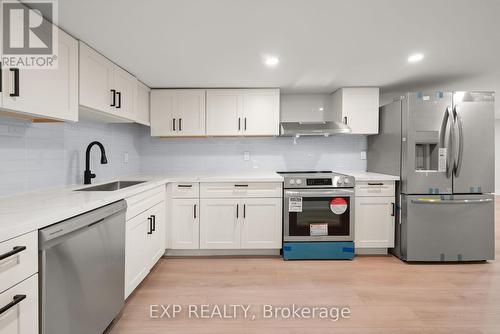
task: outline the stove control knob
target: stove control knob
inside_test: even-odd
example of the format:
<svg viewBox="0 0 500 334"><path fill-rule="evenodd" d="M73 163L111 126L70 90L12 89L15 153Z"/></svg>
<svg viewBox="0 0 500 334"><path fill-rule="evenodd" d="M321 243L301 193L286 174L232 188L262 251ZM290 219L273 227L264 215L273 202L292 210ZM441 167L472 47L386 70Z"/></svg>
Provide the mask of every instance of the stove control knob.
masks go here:
<svg viewBox="0 0 500 334"><path fill-rule="evenodd" d="M302 180L301 179L297 179L296 182L297 186L298 185L302 184Z"/></svg>
<svg viewBox="0 0 500 334"><path fill-rule="evenodd" d="M294 183L295 185L295 180L294 179L290 179L289 183L293 185Z"/></svg>
<svg viewBox="0 0 500 334"><path fill-rule="evenodd" d="M340 177L337 182L337 185L340 186L342 185L343 181L342 177L341 179Z"/></svg>
<svg viewBox="0 0 500 334"><path fill-rule="evenodd" d="M344 184L348 184L349 183L349 179L347 178L345 178L343 182Z"/></svg>

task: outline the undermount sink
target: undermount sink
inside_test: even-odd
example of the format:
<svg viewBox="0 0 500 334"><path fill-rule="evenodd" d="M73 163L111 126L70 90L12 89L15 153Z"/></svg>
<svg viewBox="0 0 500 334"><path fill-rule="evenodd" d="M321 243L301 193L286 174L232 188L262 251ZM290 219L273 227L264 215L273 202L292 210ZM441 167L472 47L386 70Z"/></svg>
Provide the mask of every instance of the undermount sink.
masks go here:
<svg viewBox="0 0 500 334"><path fill-rule="evenodd" d="M75 190L76 191L114 191L132 186L146 182L147 181L117 181L109 183L108 183L91 187L84 188Z"/></svg>

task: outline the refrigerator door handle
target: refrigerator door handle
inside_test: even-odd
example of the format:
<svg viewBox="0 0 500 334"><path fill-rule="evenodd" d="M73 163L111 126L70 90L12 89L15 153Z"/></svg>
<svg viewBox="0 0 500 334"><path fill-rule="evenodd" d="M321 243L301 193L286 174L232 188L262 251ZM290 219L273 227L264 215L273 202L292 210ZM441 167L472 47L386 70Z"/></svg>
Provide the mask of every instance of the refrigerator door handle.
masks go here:
<svg viewBox="0 0 500 334"><path fill-rule="evenodd" d="M452 111L450 107L451 106L447 106L444 114L441 126L440 133L439 148L446 148L446 174L447 178L451 178L452 174L452 169L450 165L450 161L452 160L452 152L454 132L454 128L453 123L449 128L451 133L446 137L449 121L453 122Z"/></svg>
<svg viewBox="0 0 500 334"><path fill-rule="evenodd" d="M490 198L477 199L473 199L453 200L446 200L426 198L422 198L420 199L413 199L410 201L414 204L471 204L486 203L491 202L494 200Z"/></svg>
<svg viewBox="0 0 500 334"><path fill-rule="evenodd" d="M455 177L459 176L462 163L463 155L463 140L464 142L463 133L463 123L462 119L457 110L457 106L454 106L453 110L454 118L456 122L458 130L458 152L456 160L454 164L454 173Z"/></svg>

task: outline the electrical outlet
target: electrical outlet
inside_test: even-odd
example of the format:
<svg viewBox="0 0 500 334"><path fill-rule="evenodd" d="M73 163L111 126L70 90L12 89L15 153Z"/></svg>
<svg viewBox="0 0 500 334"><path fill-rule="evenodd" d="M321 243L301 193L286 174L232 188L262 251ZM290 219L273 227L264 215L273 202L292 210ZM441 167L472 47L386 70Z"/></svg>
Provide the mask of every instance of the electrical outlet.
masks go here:
<svg viewBox="0 0 500 334"><path fill-rule="evenodd" d="M360 155L360 159L362 160L366 160L367 159L367 155L366 151L361 151Z"/></svg>
<svg viewBox="0 0 500 334"><path fill-rule="evenodd" d="M129 153L127 152L123 152L123 163L126 164L129 162Z"/></svg>
<svg viewBox="0 0 500 334"><path fill-rule="evenodd" d="M250 159L250 153L249 151L245 151L244 154L244 161L249 161Z"/></svg>

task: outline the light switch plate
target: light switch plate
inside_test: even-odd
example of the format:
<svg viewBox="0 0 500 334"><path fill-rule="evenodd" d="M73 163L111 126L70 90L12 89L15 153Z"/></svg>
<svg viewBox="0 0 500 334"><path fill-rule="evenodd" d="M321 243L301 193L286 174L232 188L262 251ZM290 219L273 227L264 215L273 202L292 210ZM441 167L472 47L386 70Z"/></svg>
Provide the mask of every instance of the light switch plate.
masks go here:
<svg viewBox="0 0 500 334"><path fill-rule="evenodd" d="M244 154L244 161L249 161L250 159L250 153L249 151L245 151Z"/></svg>
<svg viewBox="0 0 500 334"><path fill-rule="evenodd" d="M123 163L127 164L129 161L129 156L128 152L123 152Z"/></svg>
<svg viewBox="0 0 500 334"><path fill-rule="evenodd" d="M360 154L360 158L361 160L365 160L367 159L367 155L366 151L361 151Z"/></svg>

